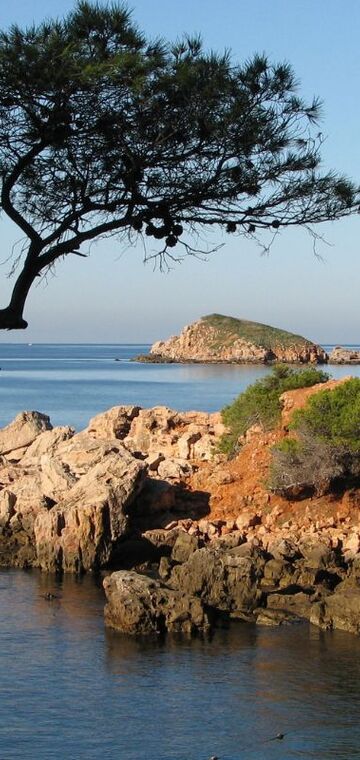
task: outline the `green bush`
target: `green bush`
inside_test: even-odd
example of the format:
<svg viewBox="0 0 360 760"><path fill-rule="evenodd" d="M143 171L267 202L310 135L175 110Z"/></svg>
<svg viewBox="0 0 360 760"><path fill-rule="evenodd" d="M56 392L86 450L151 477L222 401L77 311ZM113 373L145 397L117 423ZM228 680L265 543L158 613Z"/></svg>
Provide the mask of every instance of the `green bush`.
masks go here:
<svg viewBox="0 0 360 760"><path fill-rule="evenodd" d="M290 428L296 431L297 439L285 439L274 447L269 481L269 485L274 491L292 496L300 494L308 488L318 494L325 493L333 488L337 481L346 484L358 479L360 475L360 379L354 378L332 390L323 390L311 397L303 409L299 409L294 413Z"/></svg>
<svg viewBox="0 0 360 760"><path fill-rule="evenodd" d="M328 441L336 445L343 445L354 451L360 451L360 378L353 378L332 390L326 390L320 391L309 399L305 407L294 412L293 418L290 427L295 430L304 429L318 438Z"/></svg>
<svg viewBox="0 0 360 760"><path fill-rule="evenodd" d="M255 424L260 424L264 430L272 429L278 423L281 412L280 396L285 391L314 385L314 384L326 382L329 378L328 374L314 367L310 367L300 370L293 369L286 365L281 364L274 367L271 374L253 384L237 397L233 403L225 407L222 411L222 420L229 430L222 437L219 444L220 451L230 456L234 456L239 449L239 440L249 427Z"/></svg>

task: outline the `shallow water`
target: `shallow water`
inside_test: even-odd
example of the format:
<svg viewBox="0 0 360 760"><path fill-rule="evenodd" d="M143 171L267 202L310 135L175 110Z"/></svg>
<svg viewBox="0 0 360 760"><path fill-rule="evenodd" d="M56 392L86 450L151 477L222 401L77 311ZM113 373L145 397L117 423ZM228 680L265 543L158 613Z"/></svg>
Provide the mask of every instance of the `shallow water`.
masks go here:
<svg viewBox="0 0 360 760"><path fill-rule="evenodd" d="M212 640L134 639L104 630L103 622L103 591L91 576L78 580L68 576L61 582L38 572L1 571L0 576L0 594L2 613L0 620L0 756L2 760L67 758L77 760L113 759L132 760L206 760L215 754L222 760L254 759L287 760L298 758L359 758L360 734L360 640L347 634L322 632L306 625L277 629L264 628L238 623L217 632ZM41 596L50 589L60 597L50 603ZM268 741L279 732L286 733L282 741Z"/></svg>

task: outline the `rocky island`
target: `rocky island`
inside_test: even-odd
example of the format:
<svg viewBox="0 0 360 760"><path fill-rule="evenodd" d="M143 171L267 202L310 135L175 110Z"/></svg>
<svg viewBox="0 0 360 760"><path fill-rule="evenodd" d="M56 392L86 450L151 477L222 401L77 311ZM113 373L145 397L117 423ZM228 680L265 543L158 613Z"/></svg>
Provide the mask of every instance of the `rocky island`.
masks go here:
<svg viewBox="0 0 360 760"><path fill-rule="evenodd" d="M148 355L139 357L138 360L159 363L175 362L184 363L262 363L274 362L324 364L329 358L322 347L303 337L286 331L256 322L215 314L204 317L183 329L179 336L172 336L168 340L154 342Z"/></svg>

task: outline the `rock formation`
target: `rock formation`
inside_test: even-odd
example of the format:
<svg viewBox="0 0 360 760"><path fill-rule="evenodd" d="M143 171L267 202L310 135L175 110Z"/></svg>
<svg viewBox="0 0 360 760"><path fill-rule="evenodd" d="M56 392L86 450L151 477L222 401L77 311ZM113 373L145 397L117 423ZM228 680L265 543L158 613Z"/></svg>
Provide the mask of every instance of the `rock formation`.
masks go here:
<svg viewBox="0 0 360 760"><path fill-rule="evenodd" d="M210 315L184 328L179 336L174 336L165 341L159 341L153 344L150 350L150 355L141 359L156 362L216 362L239 363L257 363L276 362L321 364L327 362L327 354L320 346L300 336L261 324L219 315Z"/></svg>
<svg viewBox="0 0 360 760"><path fill-rule="evenodd" d="M344 553L330 541L320 543L316 535L299 543L279 538L266 550L259 539L246 537L246 532L237 531L203 544L202 540L187 545L188 554L180 557L177 551L178 539L173 548L170 558L160 564L159 571L162 581L138 573L123 571L114 572L103 581L108 602L105 608L105 623L123 633L134 634L161 633L168 631L191 633L207 631L215 617L243 620L263 625L283 625L305 619L325 629L337 628L356 634L360 633L359 556L345 559Z"/></svg>
<svg viewBox="0 0 360 760"><path fill-rule="evenodd" d="M360 351L339 346L336 346L331 352L329 356L329 363L332 364L356 364L354 365L360 364Z"/></svg>
<svg viewBox="0 0 360 760"><path fill-rule="evenodd" d="M107 566L119 542L128 533L132 512L146 512L145 520L155 512L165 511L176 502L174 484L192 473L192 462L209 461L213 456L216 439L224 429L219 415L192 412L180 414L162 406L147 410L130 406L118 406L92 419L87 429L77 434L69 427L52 428L49 418L37 412L23 412L0 433L0 565L35 566L47 570L79 572Z"/></svg>
<svg viewBox="0 0 360 760"><path fill-rule="evenodd" d="M179 589L171 589L159 581L134 572L120 571L112 574L104 579L104 588L108 601L105 607L105 621L106 625L127 634L142 634L171 632L192 634L199 631L205 632L210 629L209 617L200 598L183 592Z"/></svg>

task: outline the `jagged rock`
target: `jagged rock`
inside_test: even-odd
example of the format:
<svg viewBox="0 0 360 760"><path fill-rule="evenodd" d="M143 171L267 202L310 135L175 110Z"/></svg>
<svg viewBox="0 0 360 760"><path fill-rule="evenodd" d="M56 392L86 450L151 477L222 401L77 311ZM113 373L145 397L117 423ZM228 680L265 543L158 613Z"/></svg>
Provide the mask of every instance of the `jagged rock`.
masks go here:
<svg viewBox="0 0 360 760"><path fill-rule="evenodd" d="M48 501L47 496L44 492L42 481L42 473L40 468L32 468L21 472L18 478L11 483L11 490L14 494L16 498L16 512L22 515L32 515L32 520L34 520L37 513L44 508L46 509L51 505Z"/></svg>
<svg viewBox="0 0 360 760"><path fill-rule="evenodd" d="M219 413L191 412L180 413L163 406L159 406L148 409L141 409L133 419L128 433L124 439L124 443L129 450L135 454L140 453L144 457L162 456L164 460L178 460L184 462L197 459L208 460L212 458L216 442L225 430Z"/></svg>
<svg viewBox="0 0 360 760"><path fill-rule="evenodd" d="M312 613L312 603L310 595L301 590L296 590L296 586L294 589L294 593L282 593L271 593L267 598L267 607L278 610L282 610L283 612L295 614L299 617L309 619Z"/></svg>
<svg viewBox="0 0 360 760"><path fill-rule="evenodd" d="M132 421L138 416L141 408L138 406L115 406L105 412L99 414L92 418L84 432L85 433L95 438L106 439L114 439L124 440L127 436L130 430Z"/></svg>
<svg viewBox="0 0 360 760"><path fill-rule="evenodd" d="M37 516L34 525L37 562L41 569L79 572L104 566L110 560L113 544L126 533L128 522L128 511L141 486L144 475L144 466L125 450L117 452L110 452L77 481L62 500L48 512L43 511Z"/></svg>
<svg viewBox="0 0 360 760"><path fill-rule="evenodd" d="M274 539L268 543L268 551L272 554L275 559L279 559L292 560L297 558L301 556L298 547L294 542L287 539L280 538L282 539Z"/></svg>
<svg viewBox="0 0 360 760"><path fill-rule="evenodd" d="M112 453L120 453L122 456L125 449L121 442L116 439L97 439L84 432L76 435L69 440L64 441L57 446L56 456L69 470L76 478L80 477L97 464L102 462L106 456Z"/></svg>
<svg viewBox="0 0 360 760"><path fill-rule="evenodd" d="M294 571L292 564L283 560L274 558L266 562L264 569L264 577L262 581L264 585L288 585L292 582L292 578Z"/></svg>
<svg viewBox="0 0 360 760"><path fill-rule="evenodd" d="M221 536L214 539L214 546L225 550L237 547L245 542L244 534L242 531L234 530L227 534Z"/></svg>
<svg viewBox="0 0 360 760"><path fill-rule="evenodd" d="M13 422L0 430L0 455L5 456L10 461L19 461L25 450L36 438L41 432L53 429L49 417L36 411L24 411L17 415Z"/></svg>
<svg viewBox="0 0 360 760"><path fill-rule="evenodd" d="M161 479L166 480L173 480L178 481L190 474L191 474L192 470L191 465L185 460L179 460L163 459L160 463L158 467L158 474Z"/></svg>
<svg viewBox="0 0 360 760"><path fill-rule="evenodd" d="M73 428L69 426L62 426L53 428L40 433L33 442L30 444L21 460L21 467L37 466L39 464L40 458L46 455L50 457L54 456L59 445L61 443L68 440L74 436L75 432Z"/></svg>
<svg viewBox="0 0 360 760"><path fill-rule="evenodd" d="M16 498L15 494L5 488L0 494L0 525L3 526L8 524L15 513Z"/></svg>
<svg viewBox="0 0 360 760"><path fill-rule="evenodd" d="M334 593L329 595L323 600L313 605L310 618L310 622L324 629L338 629L360 635L360 588L344 588L341 583Z"/></svg>
<svg viewBox="0 0 360 760"><path fill-rule="evenodd" d="M40 488L46 498L54 502L58 502L76 483L76 478L74 474L70 472L69 467L59 459L53 458L48 454L43 454L40 459Z"/></svg>
<svg viewBox="0 0 360 760"><path fill-rule="evenodd" d="M177 633L182 632L189 634L199 631L203 632L208 630L210 626L208 616L200 599L168 588L158 581L133 572L123 571L118 571L105 578L103 583L107 599L104 613L106 625L127 634L137 634L162 633L166 630Z"/></svg>
<svg viewBox="0 0 360 760"><path fill-rule="evenodd" d="M258 514L248 511L244 510L239 515L236 520L236 526L237 530L242 531L251 527L253 527L261 523L261 518Z"/></svg>
<svg viewBox="0 0 360 760"><path fill-rule="evenodd" d="M170 577L172 568L172 563L170 558L165 556L162 556L159 563L159 570L158 568L159 577L164 581L168 581Z"/></svg>
<svg viewBox="0 0 360 760"><path fill-rule="evenodd" d="M336 563L336 557L331 547L330 540L327 544L318 539L314 540L307 539L299 542L299 549L309 566L317 568L321 567L323 568L330 564L332 565Z"/></svg>
<svg viewBox="0 0 360 760"><path fill-rule="evenodd" d="M150 543L155 547L163 554L170 554L173 548L179 534L179 529L175 528L170 530L166 529L154 529L142 532L143 539Z"/></svg>
<svg viewBox="0 0 360 760"><path fill-rule="evenodd" d="M200 540L194 535L190 535L184 531L180 531L178 535L172 551L171 557L174 562L182 563L187 561L192 553L200 548Z"/></svg>
<svg viewBox="0 0 360 760"><path fill-rule="evenodd" d="M221 611L231 613L233 617L250 618L254 609L259 606L262 596L262 592L258 587L256 581L262 574L262 570L249 558L236 555L237 548L226 551L213 551L207 548L203 548L192 553L187 562L181 565L175 566L171 574L170 583L174 588L179 589L192 596L200 596L207 605Z"/></svg>

